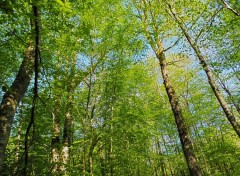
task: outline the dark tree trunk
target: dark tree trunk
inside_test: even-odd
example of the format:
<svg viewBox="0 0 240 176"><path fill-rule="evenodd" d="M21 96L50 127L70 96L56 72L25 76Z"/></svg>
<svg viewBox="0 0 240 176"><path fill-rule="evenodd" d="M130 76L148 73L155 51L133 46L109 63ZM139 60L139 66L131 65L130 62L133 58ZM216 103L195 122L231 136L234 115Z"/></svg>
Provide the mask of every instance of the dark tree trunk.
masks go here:
<svg viewBox="0 0 240 176"><path fill-rule="evenodd" d="M10 89L10 90L7 91L3 97L0 108L0 173L2 173L3 168L3 164L5 153L6 148L10 134L14 116L19 103L22 98L27 90L28 87L34 70L34 48L31 43L30 45L25 52L25 56L19 70L15 80L14 81Z"/></svg>

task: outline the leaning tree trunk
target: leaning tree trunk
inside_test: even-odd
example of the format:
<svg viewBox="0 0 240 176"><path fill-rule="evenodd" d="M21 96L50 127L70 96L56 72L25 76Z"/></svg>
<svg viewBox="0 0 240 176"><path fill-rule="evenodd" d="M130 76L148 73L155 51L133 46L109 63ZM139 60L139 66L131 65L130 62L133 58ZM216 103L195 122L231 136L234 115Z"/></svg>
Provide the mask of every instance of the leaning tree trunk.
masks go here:
<svg viewBox="0 0 240 176"><path fill-rule="evenodd" d="M200 50L196 43L194 43L186 28L179 17L175 11L169 3L167 3L169 8L171 12L186 38L191 46L195 52L208 78L208 81L212 89L222 108L228 120L232 126L239 138L240 136L240 126L237 122L234 116L229 108L227 103L224 98L224 97L219 90L216 84L211 71L203 56L203 55Z"/></svg>
<svg viewBox="0 0 240 176"><path fill-rule="evenodd" d="M5 94L3 97L0 108L0 173L4 172L3 171L3 164L5 153L6 148L10 134L14 116L19 103L27 90L28 87L34 70L34 47L30 44L25 53L25 56L19 70L15 80L10 88Z"/></svg>
<svg viewBox="0 0 240 176"><path fill-rule="evenodd" d="M190 172L191 176L199 176L201 175L201 171L199 166L197 162L197 158L195 155L193 147L192 142L189 135L188 129L185 124L181 110L181 106L179 105L178 98L173 87L171 83L169 74L168 73L166 59L164 52L164 50L160 41L158 44L158 50L156 51L155 52L160 64L162 76L164 81L164 85L170 102L173 114L174 114L175 120L181 143L185 158Z"/></svg>
<svg viewBox="0 0 240 176"><path fill-rule="evenodd" d="M157 19L154 17L156 17L151 10L151 4L149 3L145 0L143 0L142 7L143 12L142 17L143 27L145 31L146 37L147 37L149 41L151 46L155 53L160 65L162 77L164 82L165 89L168 96L169 100L175 120L183 151L188 167L191 176L201 176L201 170L199 166L197 161L197 157L195 155L191 139L190 138L189 132L184 121L182 113L181 107L179 104L178 98L173 87L171 83L170 77L168 73L165 52L164 54L164 49L162 45L162 43L158 36L160 35L157 31L157 27L158 23ZM149 24L153 25L154 31L153 29L153 34L149 29ZM148 16L146 9L149 8L151 13L151 17Z"/></svg>

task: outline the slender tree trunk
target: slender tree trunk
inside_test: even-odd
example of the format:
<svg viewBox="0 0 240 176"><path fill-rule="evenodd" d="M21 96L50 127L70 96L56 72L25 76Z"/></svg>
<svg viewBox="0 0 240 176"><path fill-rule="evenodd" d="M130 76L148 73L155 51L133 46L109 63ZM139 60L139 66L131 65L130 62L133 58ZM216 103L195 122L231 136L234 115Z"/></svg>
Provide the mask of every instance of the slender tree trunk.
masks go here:
<svg viewBox="0 0 240 176"><path fill-rule="evenodd" d="M19 163L21 156L20 158L21 142L22 126L22 119L23 105L21 107L21 113L20 118L21 118L19 122L17 137L16 149L15 152L16 152L15 161L14 174L15 176L17 172L20 164L20 161Z"/></svg>
<svg viewBox="0 0 240 176"><path fill-rule="evenodd" d="M111 110L110 125L110 140L109 153L110 169L110 176L113 176L114 175L114 171L113 158L113 136L112 138L113 130L113 116L114 108L112 104ZM114 85L114 91L116 87ZM115 90L114 93L115 95Z"/></svg>
<svg viewBox="0 0 240 176"><path fill-rule="evenodd" d="M34 123L35 113L36 101L38 97L38 85L39 69L40 49L39 50L40 44L40 15L39 10L37 6L37 2L33 2L32 7L32 12L34 17L30 19L31 27L31 29L34 29L34 38L35 42L34 58L34 74L35 72L34 81L33 96L33 100L31 110L31 114L29 123L27 127L25 135L24 148L24 162L23 175L27 176L28 174L29 153L28 143L29 139L29 134L32 127L33 127L33 139L34 137Z"/></svg>
<svg viewBox="0 0 240 176"><path fill-rule="evenodd" d="M60 112L60 99L57 95L56 97L56 100L54 113L52 114L53 120L53 130L51 143L52 153L52 165L51 170L52 174L57 174L59 173L59 169L60 158L59 154L60 150Z"/></svg>
<svg viewBox="0 0 240 176"><path fill-rule="evenodd" d="M168 155L169 153L166 142L163 135L161 135L161 139L163 143L163 146L165 150L165 152L166 158ZM166 163L165 167L166 173L164 174L168 175L171 175L169 174L168 174L167 163L169 163L168 165L170 172L171 173L172 173L172 171L170 163L169 159L167 158L168 161Z"/></svg>
<svg viewBox="0 0 240 176"><path fill-rule="evenodd" d="M88 159L89 171L89 175L92 176L93 176L93 148L94 150L93 141L93 120L92 115L91 115L89 123L90 123L89 125L90 129L89 130L90 134L89 139L89 147L90 145L89 150Z"/></svg>
<svg viewBox="0 0 240 176"><path fill-rule="evenodd" d="M185 158L191 175L194 176L202 176L201 171L197 161L197 158L194 152L192 142L190 138L189 132L183 118L181 107L178 101L178 98L173 87L171 83L170 77L168 73L166 59L164 52L164 47L163 49L162 43L159 38L159 34L157 31L157 20L156 20L154 15L151 10L151 4L143 0L142 6L143 10L143 15L141 20L143 21L143 27L145 31L147 37L151 45L151 46L155 53L160 65L162 77L164 81L164 84L166 92L168 96L171 107L175 118L175 122L177 126L177 128L181 143ZM154 34L152 34L149 30L148 25L151 23L153 27L154 29ZM149 8L151 13L151 22L149 21L148 12L147 14L146 8Z"/></svg>
<svg viewBox="0 0 240 176"><path fill-rule="evenodd" d="M175 174L173 170L172 171L172 167L171 163L169 163L169 167L171 175L174 176L175 176Z"/></svg>
<svg viewBox="0 0 240 176"><path fill-rule="evenodd" d="M73 88L69 86L68 90L69 94L69 101L66 106L65 120L64 127L63 131L62 144L60 139L61 127L60 119L61 113L60 95L56 95L55 100L56 98L55 108L53 116L53 125L52 146L52 173L55 174L66 174L67 172L67 167L66 167L69 162L70 153L69 149L70 143L71 145L72 123L72 119L71 115L73 96Z"/></svg>
<svg viewBox="0 0 240 176"><path fill-rule="evenodd" d="M63 145L61 149L60 162L61 160L60 169L60 170L62 174L66 174L67 170L67 164L69 163L70 151L69 152L70 141L68 135L72 135L68 133L72 133L70 132L71 126L71 121L70 117L72 115L68 112L67 111L65 122L64 130L63 141L62 140Z"/></svg>
<svg viewBox="0 0 240 176"><path fill-rule="evenodd" d="M169 74L168 73L166 59L164 52L164 50L160 41L158 44L158 51L155 51L155 52L160 64L162 76L164 81L164 85L168 96L175 119L182 147L187 164L191 175L194 176L199 176L201 175L201 171L199 166L197 162L197 158L195 155L193 148L192 142L190 138L188 129L184 121L180 105L178 101L178 98L173 87L171 83Z"/></svg>
<svg viewBox="0 0 240 176"><path fill-rule="evenodd" d="M69 163L70 152L69 148L71 144L72 125L72 121L71 112L73 105L72 106L73 98L73 90L69 90L70 94L69 95L69 101L66 108L67 109L65 117L65 122L64 126L62 146L61 153L61 161L60 170L62 174L66 174L67 172L67 166Z"/></svg>
<svg viewBox="0 0 240 176"><path fill-rule="evenodd" d="M33 73L34 67L34 48L31 43L25 52L25 56L19 70L15 80L14 81L10 89L10 90L7 91L3 97L0 108L0 173L4 172L3 171L3 164L5 153L6 148L10 134L14 116L19 103L22 98L27 90L28 87Z"/></svg>
<svg viewBox="0 0 240 176"><path fill-rule="evenodd" d="M82 166L83 176L87 175L86 174L86 146L85 142L86 128L86 121L85 123L86 119L84 117L82 120Z"/></svg>
<svg viewBox="0 0 240 176"><path fill-rule="evenodd" d="M103 151L103 146L101 142L100 141L100 146L99 153L100 157L99 155L100 159L100 163L101 169L100 168L101 172L101 176L105 176L106 175L105 172L105 157Z"/></svg>
<svg viewBox="0 0 240 176"><path fill-rule="evenodd" d="M89 153L89 164L90 176L93 176L93 151L98 141L99 140L94 141L93 124L94 126L93 122L94 118L93 120L94 116L95 108L95 104L94 104L91 111L90 120L90 137L89 141L90 139L89 146L90 144Z"/></svg>
<svg viewBox="0 0 240 176"><path fill-rule="evenodd" d="M168 6L174 18L180 27L183 33L191 46L194 50L208 78L208 81L212 89L222 108L228 120L239 137L240 137L240 126L237 122L234 116L228 106L228 105L223 96L219 90L213 78L212 72L211 71L202 54L198 46L193 41L193 40L190 35L189 35L187 30L183 23L181 21L181 19L180 19L175 11L169 3L167 3Z"/></svg>
<svg viewBox="0 0 240 176"><path fill-rule="evenodd" d="M155 143L157 150L157 154L160 156L164 156L162 152L162 148L160 142L158 138L156 138ZM165 165L164 158L161 162L160 160L161 164L160 162L161 171L163 172L161 172L162 174L160 175L165 176L166 175L165 172Z"/></svg>
<svg viewBox="0 0 240 176"><path fill-rule="evenodd" d="M93 149L92 151L91 147L93 144L93 139L91 135L90 141L90 145L89 158L89 164L90 176L93 176Z"/></svg>

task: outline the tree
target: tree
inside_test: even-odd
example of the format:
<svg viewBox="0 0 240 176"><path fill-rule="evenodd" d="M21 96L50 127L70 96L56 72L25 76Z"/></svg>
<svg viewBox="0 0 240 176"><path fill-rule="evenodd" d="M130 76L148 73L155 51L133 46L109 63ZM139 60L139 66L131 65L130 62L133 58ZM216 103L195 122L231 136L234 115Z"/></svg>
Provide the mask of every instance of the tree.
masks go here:
<svg viewBox="0 0 240 176"><path fill-rule="evenodd" d="M178 16L176 12L171 5L172 4L167 3L168 6L174 18L183 32L183 33L190 44L191 46L194 50L207 76L209 81L208 81L212 89L222 108L227 118L235 131L240 138L240 127L234 116L229 108L227 103L218 88L213 77L212 71L210 69L204 58L204 57L196 43L192 42L194 41L188 33L187 29L186 29Z"/></svg>
<svg viewBox="0 0 240 176"><path fill-rule="evenodd" d="M157 25L157 20L158 14L154 12L153 11L152 7L151 2L143 1L142 6L142 12L139 12L139 16L143 12L142 19L144 29L150 44L155 53L157 58L158 58L165 87L174 116L182 146L183 150L189 169L191 175L201 175L200 167L199 167L197 163L197 159L194 153L192 142L190 138L189 133L183 118L181 107L178 101L178 99L173 86L172 85L169 74L167 68L166 57L164 53L164 50L163 45L161 41L158 36L161 35L157 32L160 32ZM148 13L150 13L151 17L151 18L148 17ZM150 33L149 28L153 29ZM152 26L147 26L152 23ZM153 35L151 35L151 32L153 32Z"/></svg>
<svg viewBox="0 0 240 176"><path fill-rule="evenodd" d="M29 71L30 74L17 84L26 86L19 101L10 120L11 132L1 142L8 138L7 146L1 154L5 155L1 175L99 175L103 176L110 175L122 176L129 175L137 176L160 175L239 175L239 139L229 123L208 81L207 77L196 53L187 39L189 36L200 52L212 74L212 79L228 106L228 110L238 119L237 107L240 101L239 94L239 17L231 9L238 12L238 1L175 1L173 3L156 0L127 1L111 0L77 0L29 2L21 0L10 1L0 2L0 68L1 72L0 83L4 88L0 91L0 95L23 92L16 84L16 71L22 62L21 70ZM175 10L181 24L177 23L167 3ZM28 62L32 67L22 66ZM226 8L225 2L232 8ZM30 76L35 71L34 79ZM186 29L185 34L180 25Z"/></svg>
<svg viewBox="0 0 240 176"><path fill-rule="evenodd" d="M31 76L34 70L34 48L31 43L30 45L25 52L25 56L21 65L18 73L15 80L10 88L5 94L3 98L1 103L0 120L0 142L1 140L0 147L0 157L1 155L0 164L0 172L2 172L3 168L3 164L5 152L8 141L10 134L14 116L19 103L22 98L27 90L28 87L30 82Z"/></svg>

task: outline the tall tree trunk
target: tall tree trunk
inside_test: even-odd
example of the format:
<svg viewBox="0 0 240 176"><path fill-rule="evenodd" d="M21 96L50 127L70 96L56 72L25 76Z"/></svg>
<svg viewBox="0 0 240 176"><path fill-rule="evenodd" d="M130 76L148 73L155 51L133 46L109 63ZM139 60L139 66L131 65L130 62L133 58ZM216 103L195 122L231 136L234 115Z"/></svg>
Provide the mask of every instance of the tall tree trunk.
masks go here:
<svg viewBox="0 0 240 176"><path fill-rule="evenodd" d="M110 140L109 153L110 169L110 176L113 176L114 175L114 171L113 158L113 136L112 138L113 132L113 119L114 115L113 117L114 108L112 104L111 110L110 125ZM115 96L115 92L116 86L114 86L114 94ZM114 103L113 101L112 103Z"/></svg>
<svg viewBox="0 0 240 176"><path fill-rule="evenodd" d="M100 165L101 169L100 167L101 172L101 176L105 176L106 175L105 172L105 157L103 151L103 147L102 142L100 142L99 155L100 161Z"/></svg>
<svg viewBox="0 0 240 176"><path fill-rule="evenodd" d="M228 106L228 105L223 96L219 90L213 78L212 72L211 71L202 54L199 48L196 43L194 43L186 28L171 5L168 2L167 4L171 12L186 38L191 46L195 52L208 78L208 81L212 89L222 108L228 120L239 137L240 137L240 126L237 122L234 116Z"/></svg>
<svg viewBox="0 0 240 176"><path fill-rule="evenodd" d="M155 53L160 65L162 77L164 82L165 89L168 96L169 100L175 119L175 121L180 139L183 151L188 167L191 176L202 176L201 171L197 161L197 158L194 152L192 142L190 138L189 132L183 118L181 107L178 101L178 98L173 87L171 83L170 77L168 73L166 59L164 52L164 47L163 49L162 43L158 36L159 36L158 32L157 31L157 21L151 10L151 3L149 3L145 0L143 0L142 6L143 14L142 19L143 23L143 27L150 44ZM153 25L154 30L154 34L152 34L149 30L148 26L149 24ZM151 21L149 21L149 18L146 9L149 8L151 13Z"/></svg>
<svg viewBox="0 0 240 176"><path fill-rule="evenodd" d="M60 100L59 96L56 96L56 100L54 113L52 114L53 120L53 129L51 142L52 158L52 165L51 170L52 174L58 174L59 172L60 154L59 155L60 149L60 112Z"/></svg>
<svg viewBox="0 0 240 176"><path fill-rule="evenodd" d="M82 118L82 172L83 176L86 176L86 168L87 170L86 165L87 167L86 160L86 140L85 142L86 134L86 129L87 131L86 126L86 118Z"/></svg>
<svg viewBox="0 0 240 176"><path fill-rule="evenodd" d="M191 175L194 176L199 176L201 175L201 171L199 166L197 162L197 157L196 157L193 149L192 142L190 138L188 130L184 121L180 105L179 106L178 98L173 87L171 83L169 74L168 73L166 59L162 45L159 41L158 46L158 51L155 51L155 52L160 64L162 76L164 81L164 85L168 96L175 119L180 139L186 161Z"/></svg>
<svg viewBox="0 0 240 176"><path fill-rule="evenodd" d="M88 160L89 166L89 175L92 176L93 176L93 147L92 149L93 143L93 136L92 135L94 134L91 134L90 138L90 142L89 157L89 162Z"/></svg>
<svg viewBox="0 0 240 176"><path fill-rule="evenodd" d="M90 130L89 128L90 133L89 146L90 144L89 153L89 162L88 160L89 164L90 176L93 176L93 151L98 141L97 139L95 140L94 141L94 137L97 138L94 135L93 126L94 128L94 118L93 120L94 116L95 108L95 103L92 108L90 118L89 124Z"/></svg>
<svg viewBox="0 0 240 176"><path fill-rule="evenodd" d="M164 156L162 150L162 148L160 142L158 138L156 138L155 143L157 151L157 154L160 156ZM161 162L160 160L161 175L163 176L167 175L165 173L165 163L163 158Z"/></svg>
<svg viewBox="0 0 240 176"><path fill-rule="evenodd" d="M23 106L23 102L20 104L22 104L21 109L21 113L20 117L21 119L19 120L18 131L17 135L16 148L15 152L16 154L15 159L14 174L15 176L17 172L20 164L20 162L19 162L21 158L20 156L21 146L21 142L22 126L22 118Z"/></svg>
<svg viewBox="0 0 240 176"><path fill-rule="evenodd" d="M33 98L32 106L31 110L31 114L29 123L26 129L24 145L24 164L23 173L25 176L28 175L28 169L29 153L28 144L30 131L33 126L33 139L34 137L34 123L35 113L36 101L38 97L38 78L39 74L40 50L40 15L39 10L37 6L37 2L33 2L32 7L32 12L34 17L33 19L31 18L30 20L31 24L31 28L34 29L35 48L34 53L34 70L35 74L34 79Z"/></svg>
<svg viewBox="0 0 240 176"><path fill-rule="evenodd" d="M69 90L70 94L69 95L69 101L67 105L67 109L65 117L65 122L64 126L62 146L61 153L61 163L60 170L62 174L66 174L67 172L67 167L66 167L69 163L70 152L69 148L71 143L72 125L72 120L71 113L72 107L73 95L71 95L75 92Z"/></svg>
<svg viewBox="0 0 240 176"><path fill-rule="evenodd" d="M33 73L34 67L34 48L31 43L25 52L25 56L19 70L15 80L14 81L10 89L10 90L7 91L3 97L0 108L0 173L4 172L3 171L3 164L5 153L6 148L10 134L14 116L19 103L22 98L27 90L28 87Z"/></svg>
<svg viewBox="0 0 240 176"><path fill-rule="evenodd" d="M171 162L169 160L168 153L169 155L168 146L166 143L165 139L163 135L161 135L161 141L163 142L163 146L165 150L165 154L167 159L166 166L165 164L166 175L170 175L171 174L172 176L172 168L170 164ZM170 174L168 174L168 170L170 171ZM168 169L167 167L168 167L170 168ZM168 162L168 166L167 165Z"/></svg>

